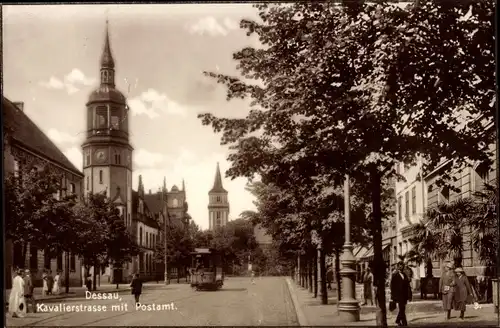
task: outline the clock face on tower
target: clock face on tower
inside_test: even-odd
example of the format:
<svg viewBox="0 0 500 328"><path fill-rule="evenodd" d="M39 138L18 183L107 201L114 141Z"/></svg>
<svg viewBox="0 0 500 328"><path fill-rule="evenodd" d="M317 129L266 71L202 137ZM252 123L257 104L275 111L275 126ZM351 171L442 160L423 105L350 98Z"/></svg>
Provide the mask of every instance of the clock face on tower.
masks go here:
<svg viewBox="0 0 500 328"><path fill-rule="evenodd" d="M95 152L96 161L101 163L105 161L106 159L106 151L101 149Z"/></svg>

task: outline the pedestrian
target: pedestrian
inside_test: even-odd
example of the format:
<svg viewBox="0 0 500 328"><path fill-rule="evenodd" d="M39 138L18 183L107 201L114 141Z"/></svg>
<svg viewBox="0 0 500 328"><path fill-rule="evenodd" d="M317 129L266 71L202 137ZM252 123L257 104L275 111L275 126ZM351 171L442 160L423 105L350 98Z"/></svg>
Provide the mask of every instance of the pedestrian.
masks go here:
<svg viewBox="0 0 500 328"><path fill-rule="evenodd" d="M460 319L464 320L464 316L466 309L466 303L477 303L477 298L472 287L471 286L467 277L463 269L459 267L454 270L457 275L456 280L456 285L454 297L454 307L456 311L460 311Z"/></svg>
<svg viewBox="0 0 500 328"><path fill-rule="evenodd" d="M396 320L396 324L399 326L407 326L406 310L406 306L409 300L410 301L412 296L409 278L408 278L404 272L404 262L399 262L396 268L396 270L392 275L390 284L391 296L391 301L398 305L398 314Z"/></svg>
<svg viewBox="0 0 500 328"><path fill-rule="evenodd" d="M43 295L48 295L48 291L47 272L48 271L44 270L42 276L43 285L42 292Z"/></svg>
<svg viewBox="0 0 500 328"><path fill-rule="evenodd" d="M17 269L15 273L15 277L13 278L12 287L10 294L9 301L9 305L8 309L9 313L12 317L17 317L21 318L26 316L26 302L24 296L24 281L22 275L22 269Z"/></svg>
<svg viewBox="0 0 500 328"><path fill-rule="evenodd" d="M58 295L60 292L61 283L60 279L61 279L60 275L60 271L57 271L56 276L54 278L54 285L52 290L53 294Z"/></svg>
<svg viewBox="0 0 500 328"><path fill-rule="evenodd" d="M86 281L86 286L88 291L91 291L92 289L92 282L91 275L89 274L87 274Z"/></svg>
<svg viewBox="0 0 500 328"><path fill-rule="evenodd" d="M142 292L142 282L140 278L138 273L134 274L134 275L130 285L131 289L131 294L135 296L134 297L136 305L140 305L139 300L140 296Z"/></svg>
<svg viewBox="0 0 500 328"><path fill-rule="evenodd" d="M251 274L251 284L255 284L255 273L252 269Z"/></svg>
<svg viewBox="0 0 500 328"><path fill-rule="evenodd" d="M52 271L50 269L47 276L47 282L48 294L51 295L52 295L52 293L54 285L54 279L52 275Z"/></svg>
<svg viewBox="0 0 500 328"><path fill-rule="evenodd" d="M332 285L334 274L333 270L331 266L329 266L327 271L327 275L326 279L327 283L327 288L328 290L332 290Z"/></svg>
<svg viewBox="0 0 500 328"><path fill-rule="evenodd" d="M31 306L33 314L34 313L36 313L36 303L34 297L34 287L32 279L30 274L30 270L26 269L25 272L24 279L23 277L24 283L24 295L26 303L27 309L26 307L26 312L29 312L29 306Z"/></svg>
<svg viewBox="0 0 500 328"><path fill-rule="evenodd" d="M373 306L373 275L370 268L369 267L367 267L365 273L363 277L363 285L364 303L361 305L367 305L369 300L371 306L372 304Z"/></svg>
<svg viewBox="0 0 500 328"><path fill-rule="evenodd" d="M444 272L441 277L439 281L439 291L442 295L442 299L443 309L445 313L445 320L449 320L451 316L451 311L453 306L453 302L456 284L456 275L453 270L453 266L451 263L447 263L444 268Z"/></svg>

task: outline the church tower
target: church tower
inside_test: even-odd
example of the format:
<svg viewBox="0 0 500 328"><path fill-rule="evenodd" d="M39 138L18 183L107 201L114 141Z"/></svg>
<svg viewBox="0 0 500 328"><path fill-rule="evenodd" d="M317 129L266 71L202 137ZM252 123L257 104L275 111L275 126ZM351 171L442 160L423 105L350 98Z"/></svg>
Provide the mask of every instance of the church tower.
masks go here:
<svg viewBox="0 0 500 328"><path fill-rule="evenodd" d="M222 183L222 179L219 166L219 163L217 163L215 178L213 188L208 192L209 198L209 203L208 207L209 217L209 229L212 230L226 225L229 219L228 217L229 213L228 193L223 187Z"/></svg>
<svg viewBox="0 0 500 328"><path fill-rule="evenodd" d="M84 187L84 194L94 193L105 193L117 206L124 220L126 226L130 228L131 224L132 204L132 155L133 149L129 141L129 130L128 109L125 97L115 86L115 64L112 54L109 33L108 22L106 23L104 46L100 62L100 86L91 93L86 104L87 120L87 126L86 139L82 145L83 157Z"/></svg>

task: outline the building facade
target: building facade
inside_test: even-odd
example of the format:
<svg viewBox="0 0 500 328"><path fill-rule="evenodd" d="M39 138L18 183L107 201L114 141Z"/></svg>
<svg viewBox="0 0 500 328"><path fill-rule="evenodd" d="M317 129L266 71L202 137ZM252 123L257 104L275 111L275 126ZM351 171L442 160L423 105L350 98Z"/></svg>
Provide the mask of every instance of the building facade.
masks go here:
<svg viewBox="0 0 500 328"><path fill-rule="evenodd" d="M62 188L55 197L63 197L73 193L80 199L82 192L82 185L83 175L66 157L57 147L36 125L24 112L24 103L13 103L2 96L2 111L4 122L4 171L5 177L11 174L16 174L23 167L39 169L48 165L48 169L60 174L62 178ZM6 277L11 277L14 269L18 267L31 269L34 283L38 287L42 285L42 275L44 270L50 270L54 273L61 270L65 278L66 264L69 264L69 286L78 286L82 284L81 261L74 255L64 253L58 254L55 259L47 257L42 250L38 249L35 245L28 245L25 258L22 258L21 244L14 244L12 240L6 240L5 245L4 272ZM11 288L11 279L6 279L6 288Z"/></svg>
<svg viewBox="0 0 500 328"><path fill-rule="evenodd" d="M219 163L217 163L216 171L213 188L208 192L209 198L208 210L209 218L209 229L214 230L217 228L225 226L229 220L229 210L228 193L223 187L221 174L220 170Z"/></svg>
<svg viewBox="0 0 500 328"><path fill-rule="evenodd" d="M451 170L451 162L442 163L434 170L428 173L422 172L423 161L419 158L414 166L399 164L396 170L407 179L398 183L396 187L397 207L397 243L398 255L405 255L412 247L410 240L412 238L410 226L423 220L426 210L441 203L449 203L461 198L473 196L475 191L481 191L486 183L493 183L496 179L495 165L487 166L479 163L471 167L467 166L463 168ZM484 274L485 267L480 263L478 254L472 248L468 233L468 227L463 230L464 246L462 264L467 276L472 277ZM425 277L425 263L412 267L414 273L413 286L418 288L420 279ZM458 191L453 190L450 186L438 186L437 182L445 172L451 173L451 183ZM443 260L434 257L432 263L434 277L441 277Z"/></svg>
<svg viewBox="0 0 500 328"><path fill-rule="evenodd" d="M396 164L396 172L401 175L404 179L396 182L395 190L396 198L396 227L397 235L396 239L398 256L405 256L411 250L412 246L410 240L412 236L410 233L411 225L419 223L423 220L425 211L427 207L426 181L423 177L423 163L421 158L417 156L415 165L409 165L402 163ZM414 264L411 268L413 272L412 286L414 289L419 287L421 277L425 277L425 264L418 265Z"/></svg>
<svg viewBox="0 0 500 328"><path fill-rule="evenodd" d="M461 198L474 197L474 193L483 190L485 183L494 184L496 180L496 165L494 161L493 165L489 166L482 163L477 163L473 166L451 171L451 175L456 181L452 183L458 192L446 186L442 187L437 186L436 182L443 173L447 171L450 172L450 163L445 163L430 173L424 178L427 186L427 196L426 200L429 207L435 206L439 203L449 203ZM480 262L479 255L472 247L472 243L469 237L470 228L467 227L463 229L463 242L462 265L467 276L472 277L485 274L486 267ZM443 262L435 258L433 262L433 276L440 276ZM444 260L453 260L448 258Z"/></svg>

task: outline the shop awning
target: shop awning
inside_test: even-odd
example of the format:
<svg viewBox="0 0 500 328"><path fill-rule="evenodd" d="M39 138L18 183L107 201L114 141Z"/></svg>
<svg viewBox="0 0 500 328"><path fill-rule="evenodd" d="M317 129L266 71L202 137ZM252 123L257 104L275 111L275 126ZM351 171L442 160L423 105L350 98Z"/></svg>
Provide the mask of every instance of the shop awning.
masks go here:
<svg viewBox="0 0 500 328"><path fill-rule="evenodd" d="M354 255L356 259L360 260L363 255L368 251L368 249L362 246L358 246L358 248L353 251L353 255Z"/></svg>
<svg viewBox="0 0 500 328"><path fill-rule="evenodd" d="M363 260L368 260L373 259L374 254L374 250L373 247L370 247L365 253L358 257L359 258ZM383 254L387 249L390 249L390 244L387 245L383 246L382 245L382 250Z"/></svg>

